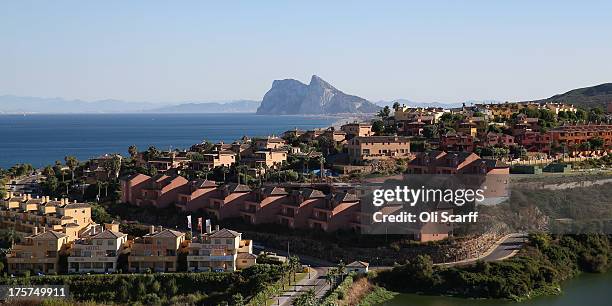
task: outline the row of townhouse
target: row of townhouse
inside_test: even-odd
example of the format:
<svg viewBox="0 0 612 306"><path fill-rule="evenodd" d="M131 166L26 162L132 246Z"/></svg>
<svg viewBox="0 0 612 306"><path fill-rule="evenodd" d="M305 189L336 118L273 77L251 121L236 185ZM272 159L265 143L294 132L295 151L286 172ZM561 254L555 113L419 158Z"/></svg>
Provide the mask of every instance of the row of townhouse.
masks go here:
<svg viewBox="0 0 612 306"><path fill-rule="evenodd" d="M440 150L472 152L477 147L505 146L520 145L524 147L528 152L535 152L550 153L553 146L566 147L569 149L574 149L584 143L596 138L602 139L604 147L599 149L609 150L612 146L612 125L599 124L577 125L566 125L555 128L543 133L520 124L512 129L513 135L498 133L485 133L474 136L470 134L454 132L450 132L445 134L440 137Z"/></svg>
<svg viewBox="0 0 612 306"><path fill-rule="evenodd" d="M341 228L349 228L351 215L358 207L359 199L352 193L345 190L332 190L326 194L309 188L288 191L283 188L274 186L258 188L254 190L245 185L231 183L218 186L215 182L203 180L188 181L181 177L166 177L165 179L174 183L181 182L181 186L176 188L172 191L162 188L155 190L155 200L149 195L153 192L147 187L152 182L158 181L159 177L149 177L145 175L140 174L122 179L122 202L142 206L150 205L161 207L159 199L163 199L164 206L173 204L185 211L192 211L203 210L220 220L230 218L241 218L246 222L251 224L274 223L282 224L292 228L307 228L320 229L326 231L334 231Z"/></svg>
<svg viewBox="0 0 612 306"><path fill-rule="evenodd" d="M121 256L127 256L127 272L143 272L148 271L171 272L178 271L180 251L187 254L185 263L188 271L233 271L251 266L256 263L256 256L252 252L252 241L242 239L241 233L225 229L208 230L190 241L185 239L185 234L177 231L151 226L149 234L128 241L128 235L120 232L117 222L103 225L93 224L80 234L78 238L71 241L65 233L53 231L46 231L43 226L40 233L36 227L30 235L26 236L22 242L13 246L7 256L8 269L9 273L22 273L26 271L37 273L61 273L60 256L67 256L67 266L65 270L69 273L111 273L119 270Z"/></svg>
<svg viewBox="0 0 612 306"><path fill-rule="evenodd" d="M9 191L5 199L0 199L0 228L5 229L12 229L19 233L26 234L30 234L36 230L41 229L63 233L69 241L75 240L81 232L93 222L91 218L91 206L84 203L71 202L67 199L51 199L47 196L37 197L33 197L29 194L17 194Z"/></svg>
<svg viewBox="0 0 612 306"><path fill-rule="evenodd" d="M200 180L189 182L185 193L180 193L176 205L182 209L188 211L202 210L218 220L230 218L241 218L245 223L254 224L275 223L294 229L311 229L332 232L341 229L361 230L367 224L360 208L360 201L352 188L337 187L324 184L315 186L305 187L300 185L283 188L276 186L263 187L252 190L247 185L233 184L226 184L218 186L215 182ZM448 237L450 231L443 233L429 234L431 224L421 224L413 229L415 239L422 241L439 240Z"/></svg>

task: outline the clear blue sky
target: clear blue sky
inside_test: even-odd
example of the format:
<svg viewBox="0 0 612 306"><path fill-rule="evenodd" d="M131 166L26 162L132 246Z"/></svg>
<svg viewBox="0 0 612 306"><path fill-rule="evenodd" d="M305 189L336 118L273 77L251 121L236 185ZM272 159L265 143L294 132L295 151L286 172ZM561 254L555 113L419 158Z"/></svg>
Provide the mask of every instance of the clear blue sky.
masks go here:
<svg viewBox="0 0 612 306"><path fill-rule="evenodd" d="M110 98L145 101L209 100L250 98L260 100L274 79L293 78L307 82L312 74L317 74L343 91L373 100L403 98L421 101L460 101L468 99L516 100L545 97L571 89L612 81L612 1L295 1L36 1L0 1L0 94L91 99Z"/></svg>

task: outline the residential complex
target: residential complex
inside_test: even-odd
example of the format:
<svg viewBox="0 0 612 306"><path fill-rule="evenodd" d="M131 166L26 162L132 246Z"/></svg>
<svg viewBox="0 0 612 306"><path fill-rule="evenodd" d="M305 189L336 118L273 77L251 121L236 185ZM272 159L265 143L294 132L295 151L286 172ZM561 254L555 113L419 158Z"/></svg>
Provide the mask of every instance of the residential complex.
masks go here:
<svg viewBox="0 0 612 306"><path fill-rule="evenodd" d="M39 215L38 210L28 206L29 210L23 211L13 203L28 203L32 198L28 195L11 195L6 199L2 199L3 210L0 217L4 228L18 229L24 237L21 242L14 244L7 255L8 271L13 274L28 271L39 273L112 273L120 270L134 272L156 271L167 272L179 271L180 258L179 253L190 253L185 264L189 266L189 270L233 271L251 266L256 263L256 257L252 252L252 241L242 239L241 233L216 227L214 231L209 228L201 236L197 235L191 240L187 240L184 233L174 230L151 226L146 235L129 239L128 235L120 231L118 222L101 225L94 223L91 219L91 209L88 204L68 203L64 200L49 202L45 196L37 201L38 207L50 207L56 204L61 217L70 216L73 222L87 222L85 226L68 225L62 226L49 225L43 222L21 226L21 219ZM4 212L20 212L14 221L6 218ZM63 265L60 260L63 255L68 259ZM121 257L125 258L125 266L121 267ZM3 209L12 205L12 209ZM49 214L41 216L49 218Z"/></svg>
<svg viewBox="0 0 612 306"><path fill-rule="evenodd" d="M83 203L69 202L68 199L55 199L51 200L48 196L38 197L33 197L29 194L15 194L9 191L5 199L0 199L0 228L5 229L14 229L16 232L28 235L36 231L53 231L63 233L69 241L75 240L81 232L93 222L91 218L91 209L90 205Z"/></svg>

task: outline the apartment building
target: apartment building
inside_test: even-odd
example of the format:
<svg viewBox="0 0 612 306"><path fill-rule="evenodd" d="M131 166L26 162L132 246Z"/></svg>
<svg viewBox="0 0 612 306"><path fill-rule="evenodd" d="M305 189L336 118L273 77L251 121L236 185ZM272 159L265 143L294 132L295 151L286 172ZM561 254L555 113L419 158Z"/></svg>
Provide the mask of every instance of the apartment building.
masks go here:
<svg viewBox="0 0 612 306"><path fill-rule="evenodd" d="M40 230L61 232L66 235L69 241L76 239L79 233L93 222L91 218L91 209L90 205L83 203L70 203L68 199L52 200L47 196L33 198L30 194L26 194L20 195L9 192L5 199L0 199L0 228L6 229L10 228L25 235L29 235L35 231Z"/></svg>
<svg viewBox="0 0 612 306"><path fill-rule="evenodd" d="M209 206L205 209L207 213L215 216L217 220L223 220L221 219L240 217L241 215L241 211L244 207L244 203L250 196L251 189L247 185L231 183L229 184L225 184L218 187L215 192L209 199Z"/></svg>
<svg viewBox="0 0 612 306"><path fill-rule="evenodd" d="M448 132L440 137L440 150L456 151L460 151L471 152L475 149L475 145L477 141L476 137L472 135L459 132Z"/></svg>
<svg viewBox="0 0 612 306"><path fill-rule="evenodd" d="M370 123L360 123L354 122L356 123L351 123L345 124L341 126L341 131L344 131L349 139L355 137L365 137L373 135L372 126Z"/></svg>
<svg viewBox="0 0 612 306"><path fill-rule="evenodd" d="M157 227L151 226L149 233L141 237L134 239L130 248L130 255L128 256L129 272L144 272L148 270L158 272L177 272L177 267L178 251L185 240L185 235L184 233L168 229L163 229L161 226Z"/></svg>
<svg viewBox="0 0 612 306"><path fill-rule="evenodd" d="M279 168L283 163L287 161L288 154L286 150L282 149L273 149L265 151L258 151L254 152L252 157L243 159L243 162L257 169L274 168Z"/></svg>
<svg viewBox="0 0 612 306"><path fill-rule="evenodd" d="M281 211L277 216L279 224L292 228L308 228L308 220L313 214L314 207L321 204L317 203L324 201L325 195L322 191L311 188L305 188L298 190L292 190L289 195L287 201L283 201L281 204Z"/></svg>
<svg viewBox="0 0 612 306"><path fill-rule="evenodd" d="M188 182L184 177L176 175L171 175L159 174L152 177L144 176L148 178L139 187L140 194L134 194L133 190L128 194L133 198L133 202L129 202L139 206L154 206L160 208L166 207L176 202L179 193L183 191ZM129 187L130 183L129 181L125 181L125 185L122 181L122 185ZM142 177L138 175L138 180L142 179ZM128 200L132 200L127 197L125 198Z"/></svg>
<svg viewBox="0 0 612 306"><path fill-rule="evenodd" d="M24 241L15 245L7 256L7 269L10 274L21 273L28 271L32 271L35 273L59 273L59 254L63 247L68 242L68 238L64 233L52 231L47 231L43 228L41 233L35 228L32 234L24 238Z"/></svg>
<svg viewBox="0 0 612 306"><path fill-rule="evenodd" d="M175 205L180 208L184 211L196 211L200 209L205 209L209 207L209 198L216 194L216 190L218 186L216 182L202 179L197 179L199 180L190 181L184 189L184 191L179 192L177 201L176 201Z"/></svg>
<svg viewBox="0 0 612 306"><path fill-rule="evenodd" d="M482 159L476 154L468 152L454 152L432 151L426 152L418 153L414 159L407 165L407 172L411 174L479 174L483 175L490 174L509 174L509 167L506 165L496 160Z"/></svg>
<svg viewBox="0 0 612 306"><path fill-rule="evenodd" d="M379 160L384 160L394 158L405 158L410 156L410 139L406 137L396 136L372 136L364 137L358 136L350 139L347 146L350 163L361 164L368 161Z"/></svg>
<svg viewBox="0 0 612 306"><path fill-rule="evenodd" d="M172 169L178 169L182 168L187 167L191 160L186 156L186 153L182 152L177 152L173 151L161 156L147 161L147 165L149 168L153 168L157 169L158 173L164 173Z"/></svg>
<svg viewBox="0 0 612 306"><path fill-rule="evenodd" d="M551 140L556 144L561 146L574 147L578 146L593 139L598 138L603 139L603 148L599 149L608 149L612 148L612 125L606 124L590 124L586 125L567 125L552 129L550 133Z"/></svg>
<svg viewBox="0 0 612 306"><path fill-rule="evenodd" d="M203 160L191 160L189 163L189 169L194 171L211 170L217 167L221 167L222 166L226 167L230 167L236 162L236 158L237 154L235 152L228 150L224 150L211 153L206 153L202 154Z"/></svg>
<svg viewBox="0 0 612 306"><path fill-rule="evenodd" d="M73 242L68 244L68 250L70 254L68 258L68 272L73 273L87 273L91 272L100 273L109 273L116 272L118 268L117 266L119 255L122 253L127 242L128 235L120 232L118 223L110 223L112 224L98 225L93 226L83 233Z"/></svg>
<svg viewBox="0 0 612 306"><path fill-rule="evenodd" d="M242 233L227 229L218 229L212 232L203 234L202 236L194 238L186 249L188 250L187 261L187 267L188 271L234 271L252 266L256 263L256 255L252 254L252 240L242 240Z"/></svg>
<svg viewBox="0 0 612 306"><path fill-rule="evenodd" d="M277 220L277 216L281 210L281 203L287 200L287 193L283 188L277 187L262 187L251 192L251 197L245 200L243 209L240 212L241 216L246 223L251 224L273 223Z"/></svg>
<svg viewBox="0 0 612 306"><path fill-rule="evenodd" d="M505 146L511 146L515 144L515 139L513 136L501 133L496 133L490 132L485 135L481 137L479 145L484 147Z"/></svg>
<svg viewBox="0 0 612 306"><path fill-rule="evenodd" d="M331 232L345 228L350 228L353 217L355 212L359 211L359 200L355 194L347 192L340 192L338 193L326 195L323 201L318 201L313 208L312 215L309 217L308 222L309 228L322 231Z"/></svg>
<svg viewBox="0 0 612 306"><path fill-rule="evenodd" d="M542 133L534 131L524 131L526 132L515 135L515 141L522 146L529 152L550 153L551 149L552 141L552 136L550 131L546 133Z"/></svg>
<svg viewBox="0 0 612 306"><path fill-rule="evenodd" d="M253 145L256 151L257 150L261 151L263 150L267 150L282 149L286 144L285 140L281 138L273 136L267 136L269 137L256 139L253 141Z"/></svg>

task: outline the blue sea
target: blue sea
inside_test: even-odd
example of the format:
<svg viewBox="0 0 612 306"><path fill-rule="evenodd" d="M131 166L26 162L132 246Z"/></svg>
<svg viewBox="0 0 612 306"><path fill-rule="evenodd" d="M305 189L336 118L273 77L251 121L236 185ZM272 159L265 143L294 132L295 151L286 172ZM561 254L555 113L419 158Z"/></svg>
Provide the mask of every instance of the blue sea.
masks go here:
<svg viewBox="0 0 612 306"><path fill-rule="evenodd" d="M36 167L52 164L57 160L63 161L66 155L74 155L81 161L107 153L119 153L126 156L129 145L136 145L139 150L145 150L152 145L162 150L188 148L193 144L206 140L214 142L231 142L246 135L250 137L277 134L292 128L307 129L332 125L338 118L309 117L305 116L275 116L248 114L63 114L59 115L0 115L0 168L7 168L17 163L29 163Z"/></svg>

